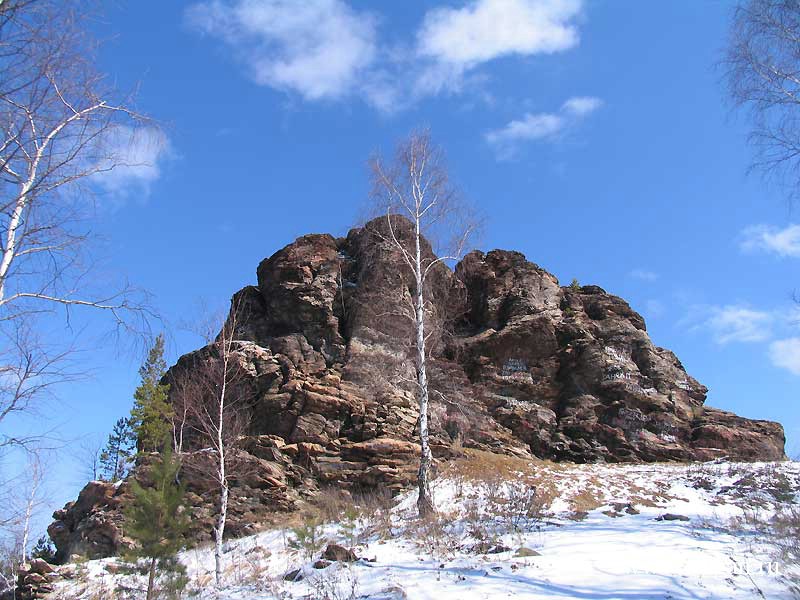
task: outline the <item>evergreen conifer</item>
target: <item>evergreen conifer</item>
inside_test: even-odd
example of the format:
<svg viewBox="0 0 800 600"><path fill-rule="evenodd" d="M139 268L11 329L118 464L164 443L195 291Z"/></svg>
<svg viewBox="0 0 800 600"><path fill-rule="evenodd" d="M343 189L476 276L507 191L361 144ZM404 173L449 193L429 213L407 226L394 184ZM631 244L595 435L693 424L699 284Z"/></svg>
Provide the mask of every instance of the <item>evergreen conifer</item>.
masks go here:
<svg viewBox="0 0 800 600"><path fill-rule="evenodd" d="M171 583L185 581L185 570L176 559L176 554L183 544L183 535L188 525L188 518L181 508L185 489L177 481L180 463L174 454L169 440L165 439L163 443L163 451L158 460L153 466L150 475L153 486L145 488L134 480L131 485L134 500L126 510L126 534L138 543L138 547L127 552L126 559L137 561L143 558L148 560L148 581L147 600L154 598L154 588L157 572L171 575Z"/></svg>
<svg viewBox="0 0 800 600"><path fill-rule="evenodd" d="M131 424L137 438L139 450L143 452L160 450L160 446L168 436L171 429L171 422L174 412L168 401L169 386L160 383L166 371L166 362L164 358L164 335L159 334L149 352L146 360L139 370L141 382L134 393L134 404L131 414Z"/></svg>
<svg viewBox="0 0 800 600"><path fill-rule="evenodd" d="M103 480L107 481L116 482L124 478L127 474L133 461L135 437L128 419L120 418L115 424L105 447L101 452L99 458L100 474Z"/></svg>

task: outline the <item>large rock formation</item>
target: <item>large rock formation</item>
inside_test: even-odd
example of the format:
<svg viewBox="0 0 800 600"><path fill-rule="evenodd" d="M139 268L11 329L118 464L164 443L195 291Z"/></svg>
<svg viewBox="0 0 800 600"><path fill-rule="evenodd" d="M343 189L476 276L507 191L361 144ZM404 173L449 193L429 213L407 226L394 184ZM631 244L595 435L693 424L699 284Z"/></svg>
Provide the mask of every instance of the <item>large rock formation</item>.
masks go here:
<svg viewBox="0 0 800 600"><path fill-rule="evenodd" d="M688 374L674 353L652 344L643 319L623 300L595 286L561 286L555 277L516 252L469 253L452 271L439 264L429 281L433 451L436 459L447 459L462 445L502 453L579 462L706 460L722 456L737 460L783 460L784 435L780 424L746 419L704 405L707 389ZM242 535L280 510L289 512L327 483L346 489L380 486L397 491L412 482L416 467L414 374L409 303L412 292L400 254L378 234L385 222L377 220L339 240L329 235L305 235L261 263L257 270L258 285L245 287L234 295L237 328L233 354L242 374L234 391L249 410L249 434L241 455L250 466L234 485L229 532ZM92 483L74 503L57 512L50 532L63 558L74 551L95 556L111 554L124 540L119 504L126 488ZM214 492L201 478L189 482L197 536L209 536ZM212 349L204 348L182 357L166 376L172 382L191 374L199 360L214 360ZM410 231L401 227L397 235L408 236Z"/></svg>

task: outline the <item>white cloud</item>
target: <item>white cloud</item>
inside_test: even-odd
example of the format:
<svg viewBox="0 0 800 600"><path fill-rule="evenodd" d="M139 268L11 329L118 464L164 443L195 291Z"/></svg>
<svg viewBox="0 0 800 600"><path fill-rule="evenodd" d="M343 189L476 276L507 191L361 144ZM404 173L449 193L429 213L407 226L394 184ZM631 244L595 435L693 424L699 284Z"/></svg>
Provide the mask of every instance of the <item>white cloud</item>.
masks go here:
<svg viewBox="0 0 800 600"><path fill-rule="evenodd" d="M563 104L562 109L563 112L579 117L585 116L590 114L602 106L602 102L599 98L593 97L574 97L569 99Z"/></svg>
<svg viewBox="0 0 800 600"><path fill-rule="evenodd" d="M172 154L170 141L160 129L149 126L135 128L119 125L108 130L102 137L100 150L105 157L97 167L100 171L92 175L91 181L104 191L116 197L126 197L136 193L145 197L149 194L151 186L161 175L162 162Z"/></svg>
<svg viewBox="0 0 800 600"><path fill-rule="evenodd" d="M775 318L772 313L753 309L743 305L726 305L724 306L696 306L691 309L691 314L688 321L696 323L692 326L692 330L704 330L709 332L716 343L722 345L733 342L760 342L768 340L772 334L772 328Z"/></svg>
<svg viewBox="0 0 800 600"><path fill-rule="evenodd" d="M370 13L357 13L341 0L306 0L302 2L287 0L212 0L193 5L187 10L186 17L190 26L201 32L220 38L235 50L247 66L255 82L282 90L297 92L307 100L338 99L360 90L364 73L376 58L376 20Z"/></svg>
<svg viewBox="0 0 800 600"><path fill-rule="evenodd" d="M519 120L513 120L501 129L488 132L485 137L490 144L498 144L521 140L529 141L550 138L560 133L565 125L565 119L559 115L546 113L534 114L529 113Z"/></svg>
<svg viewBox="0 0 800 600"><path fill-rule="evenodd" d="M772 342L769 347L769 355L770 359L775 366L785 369L796 375L800 375L800 338L794 337Z"/></svg>
<svg viewBox="0 0 800 600"><path fill-rule="evenodd" d="M485 81L477 67L496 58L513 55L524 56L558 52L577 46L579 39L576 21L581 13L583 0L473 0L462 8L433 8L426 13L411 42L391 45L379 40L377 16L371 12L355 10L343 0L204 0L191 5L186 12L186 21L192 29L224 41L246 67L255 83L284 91L297 93L306 100L336 100L359 97L380 110L389 112L410 105L424 97L444 92L460 93ZM579 111L583 108L579 102L574 109Z"/></svg>
<svg viewBox="0 0 800 600"><path fill-rule="evenodd" d="M485 135L485 139L495 150L499 159L505 159L512 158L516 153L521 143L533 141L551 141L559 139L566 130L574 126L587 116L602 106L602 100L592 97L575 97L567 100L562 106L558 113L528 113L518 120L513 120L500 129L488 131Z"/></svg>
<svg viewBox="0 0 800 600"><path fill-rule="evenodd" d="M658 274L652 271L645 269L637 268L630 271L629 275L633 278L648 282L652 282L658 279Z"/></svg>
<svg viewBox="0 0 800 600"><path fill-rule="evenodd" d="M797 337L797 319L798 311L797 307L775 309L770 311L758 310L742 304L724 305L694 305L689 308L689 315L681 323L689 326L690 330L708 332L715 343L722 345L734 342L755 343L766 343L764 347L772 364L800 376L800 337Z"/></svg>
<svg viewBox="0 0 800 600"><path fill-rule="evenodd" d="M419 53L438 61L466 68L500 57L513 54L526 55L564 51L577 45L579 41L578 31L573 20L581 13L582 4L580 0L477 0L462 8L437 8L428 12L417 35Z"/></svg>
<svg viewBox="0 0 800 600"><path fill-rule="evenodd" d="M760 251L777 254L782 257L800 257L800 225L789 225L782 229L765 225L754 225L743 230L740 248L745 251Z"/></svg>
<svg viewBox="0 0 800 600"><path fill-rule="evenodd" d="M582 0L474 0L461 8L435 8L427 12L416 35L416 51L419 74L413 84L413 92L419 96L438 94L443 91L460 92L472 82L469 73L481 65L496 59L512 55L525 56L556 53L575 47L579 42L578 28L575 22L582 11Z"/></svg>

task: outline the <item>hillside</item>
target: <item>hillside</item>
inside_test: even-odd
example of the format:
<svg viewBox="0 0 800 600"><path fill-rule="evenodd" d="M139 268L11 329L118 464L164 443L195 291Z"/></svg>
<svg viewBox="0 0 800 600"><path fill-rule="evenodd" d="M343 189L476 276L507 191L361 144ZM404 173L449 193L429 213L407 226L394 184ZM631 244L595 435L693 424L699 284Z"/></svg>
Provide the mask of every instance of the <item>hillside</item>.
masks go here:
<svg viewBox="0 0 800 600"><path fill-rule="evenodd" d="M325 518L316 529L318 543L297 543L313 521L298 519L296 528L274 528L229 543L225 554L226 578L224 590L214 590L211 549L200 547L180 555L190 572L189 592L200 598L224 600L309 598L394 600L407 599L552 598L620 599L791 598L795 570L777 556L787 541L797 556L796 540L782 537L796 533L799 521L795 505L800 469L795 462L610 465L569 465L530 461L471 452L468 457L451 464L437 478L434 490L440 518L422 523L414 519L414 494L404 494L389 503L373 496L353 499L329 496L320 502L315 513ZM146 579L119 573L118 559L104 559L60 568L73 579L58 582L52 597L67 600L107 597L134 598ZM318 563L321 551L328 542L338 542L360 558L354 562ZM776 514L791 515L780 523L771 520Z"/></svg>

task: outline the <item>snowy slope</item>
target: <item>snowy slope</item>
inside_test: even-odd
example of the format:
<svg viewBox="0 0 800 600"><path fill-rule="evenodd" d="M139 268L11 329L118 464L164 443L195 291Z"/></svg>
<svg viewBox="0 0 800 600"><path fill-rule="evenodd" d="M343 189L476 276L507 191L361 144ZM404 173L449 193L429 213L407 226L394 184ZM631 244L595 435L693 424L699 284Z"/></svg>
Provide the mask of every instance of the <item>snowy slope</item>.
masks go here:
<svg viewBox="0 0 800 600"><path fill-rule="evenodd" d="M181 555L192 579L188 589L196 598L225 600L290 598L467 600L483 598L682 599L727 598L793 598L791 567L776 558L767 524L772 515L793 505L800 481L800 465L792 463L673 465L566 465L512 462L448 467L436 480L434 494L440 519L422 524L414 518L415 493L400 497L387 515L373 505L356 517L352 511L339 522L322 525L316 533L348 546L357 538L358 563L334 563L323 569L312 568L320 552L310 556L298 547L291 529L269 531L228 543L226 584L222 590L214 590L212 549L193 549ZM122 589L141 589L141 579L109 573L117 570L113 558L85 564L79 577L59 584L55 598L143 597L138 592L122 593ZM285 581L286 573L300 568L296 581ZM666 514L675 520L656 520Z"/></svg>

